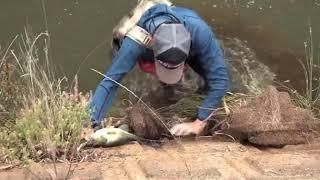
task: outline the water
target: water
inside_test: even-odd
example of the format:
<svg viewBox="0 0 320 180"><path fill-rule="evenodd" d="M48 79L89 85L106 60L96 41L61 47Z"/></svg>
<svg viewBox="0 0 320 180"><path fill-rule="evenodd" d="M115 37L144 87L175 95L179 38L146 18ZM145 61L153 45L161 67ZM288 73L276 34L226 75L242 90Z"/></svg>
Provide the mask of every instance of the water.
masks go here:
<svg viewBox="0 0 320 180"><path fill-rule="evenodd" d="M95 88L102 77L89 69L93 68L105 73L108 65L111 61L109 47L112 28L125 13L134 5L135 1L130 0L110 1L97 0L93 1L81 0L54 0L48 1L34 0L23 1L19 0L0 0L0 21L1 25L0 44L3 50L15 35L23 32L23 28L27 24L31 25L35 34L48 29L51 35L52 60L70 79L77 71L79 75L81 88L87 90ZM249 46L256 52L259 60L270 67L272 71L276 73L281 81L290 80L296 87L301 88L304 82L302 70L295 59L304 57L303 43L307 36L308 18L312 25L314 34L315 44L319 44L320 34L320 25L317 20L320 15L320 0L306 0L302 1L294 0L261 0L257 1L249 0L203 0L199 1L189 0L176 0L175 4L193 8L212 25L220 37L235 37L248 42Z"/></svg>

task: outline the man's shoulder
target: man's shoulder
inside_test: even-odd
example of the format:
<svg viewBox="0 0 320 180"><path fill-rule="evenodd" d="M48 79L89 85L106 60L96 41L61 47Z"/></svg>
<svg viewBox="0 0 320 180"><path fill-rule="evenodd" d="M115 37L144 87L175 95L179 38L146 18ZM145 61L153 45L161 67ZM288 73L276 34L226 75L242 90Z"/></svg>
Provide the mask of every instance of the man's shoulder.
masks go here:
<svg viewBox="0 0 320 180"><path fill-rule="evenodd" d="M204 29L202 28L209 30L210 28L210 27L206 21L195 11L191 9L183 7L173 7L174 12L175 12L180 19L182 19L187 28L191 33L198 29Z"/></svg>
<svg viewBox="0 0 320 180"><path fill-rule="evenodd" d="M177 15L191 18L200 19L201 19L200 15L194 10L186 7L173 6L172 9L176 14L177 12Z"/></svg>

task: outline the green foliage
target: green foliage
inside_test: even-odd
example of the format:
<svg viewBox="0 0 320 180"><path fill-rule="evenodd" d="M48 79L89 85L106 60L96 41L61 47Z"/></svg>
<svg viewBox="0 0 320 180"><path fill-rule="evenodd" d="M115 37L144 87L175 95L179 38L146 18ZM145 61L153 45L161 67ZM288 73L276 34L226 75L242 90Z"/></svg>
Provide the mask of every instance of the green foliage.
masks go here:
<svg viewBox="0 0 320 180"><path fill-rule="evenodd" d="M70 155L79 142L82 128L82 123L88 118L88 112L86 104L75 100L69 94L62 93L57 99L50 104L48 100L39 100L28 108L23 109L16 121L15 125L14 125L8 129L3 128L0 134L2 140L1 144L3 147L7 147L12 156L25 160L31 158L35 160L40 160L46 157L51 158L53 156L66 155Z"/></svg>
<svg viewBox="0 0 320 180"><path fill-rule="evenodd" d="M24 35L21 35L21 41L16 42L20 48L19 54L14 53L18 51L6 51L11 52L10 57L14 59L14 66L16 70L13 74L18 78L10 80L10 83L17 85L19 93L14 93L22 97L17 99L20 105L20 111L15 111L15 119L8 124L6 120L5 126L0 126L0 156L4 159L18 159L23 160L32 159L38 161L48 158L53 159L60 157L71 158L76 155L76 149L80 142L82 127L85 122L89 120L89 110L88 108L89 96L85 96L78 92L77 80L75 77L75 83L74 90L69 92L63 91L62 82L66 78L60 79L55 78L53 68L49 62L49 52L47 43L49 40L49 34L44 33L34 36L27 29ZM37 49L36 45L43 37L43 51ZM5 64L8 58L3 58L0 64Z"/></svg>
<svg viewBox="0 0 320 180"><path fill-rule="evenodd" d="M14 80L13 74L14 68L11 64L7 63L3 63L0 67L0 126L4 124L6 123L4 122L13 122L16 117L16 114L21 107L21 101L22 97L23 87L20 86L19 82L12 80L13 78Z"/></svg>

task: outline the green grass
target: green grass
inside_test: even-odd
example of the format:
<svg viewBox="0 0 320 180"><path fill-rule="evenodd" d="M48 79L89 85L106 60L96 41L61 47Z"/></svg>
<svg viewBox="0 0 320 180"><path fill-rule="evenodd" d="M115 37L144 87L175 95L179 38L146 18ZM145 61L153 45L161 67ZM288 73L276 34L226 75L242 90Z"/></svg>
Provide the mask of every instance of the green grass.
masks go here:
<svg viewBox="0 0 320 180"><path fill-rule="evenodd" d="M18 159L23 160L32 159L38 161L48 158L53 159L64 157L65 158L72 158L80 141L80 137L83 123L88 120L89 115L88 106L89 97L81 94L78 90L76 85L72 91L64 91L61 84L67 79L64 78L60 79L55 77L54 71L49 60L49 33L42 33L34 36L26 29L25 33L17 37L12 43L12 47L8 47L7 53L4 53L0 63L0 68L9 64L14 67L12 74L14 78L9 81L12 85L19 88L11 94L9 90L1 89L1 99L10 98L20 97L16 99L16 108L20 111L9 112L9 114L17 114L12 118L3 118L1 122L0 139L0 154L1 160L12 159ZM38 50L37 44L43 48ZM11 50L13 46L19 48ZM9 103L13 107L15 104ZM1 82L6 84L6 81Z"/></svg>

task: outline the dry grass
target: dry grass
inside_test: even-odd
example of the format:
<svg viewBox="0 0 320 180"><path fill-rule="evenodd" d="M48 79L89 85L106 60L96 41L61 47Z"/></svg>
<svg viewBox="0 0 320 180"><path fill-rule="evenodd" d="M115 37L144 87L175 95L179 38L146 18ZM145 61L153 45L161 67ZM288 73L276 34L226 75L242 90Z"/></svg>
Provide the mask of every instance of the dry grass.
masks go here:
<svg viewBox="0 0 320 180"><path fill-rule="evenodd" d="M204 100L204 96L197 94L193 94L182 98L176 103L166 107L161 108L157 110L158 113L165 117L171 117L175 115L176 115L183 118L186 117L190 118L196 115L198 108L201 108L201 104ZM238 93L228 93L224 98L223 103L220 108L216 109L215 115L226 115L231 113L227 111L234 111L234 110L239 108L247 103L247 102L252 96L244 94Z"/></svg>
<svg viewBox="0 0 320 180"><path fill-rule="evenodd" d="M308 37L304 43L305 53L305 58L304 60L297 58L302 67L304 72L305 80L305 90L303 94L298 93L294 88L286 86L281 84L290 94L295 104L300 107L308 109L314 112L318 117L320 114L320 52L319 54L320 46L318 47L314 44L313 32L311 24L309 22L308 31ZM317 49L318 48L318 52Z"/></svg>
<svg viewBox="0 0 320 180"><path fill-rule="evenodd" d="M89 97L80 94L76 87L73 92L67 92L63 91L62 83L66 78L56 79L52 66L49 61L48 46L49 33L41 33L35 36L26 29L23 35L18 36L12 44L20 48L14 50L8 49L1 60L1 65L11 64L16 69L11 73L15 75L16 79L10 81L10 83L18 84L23 89L17 89L22 98L18 100L21 107L19 113L13 112L17 116L9 122L7 119L1 128L0 135L0 151L1 157L24 160L31 159L38 161L45 159L51 159L55 160L59 158L65 159L69 159L76 155L75 152L80 140L82 125L89 117L87 105ZM36 44L41 44L42 49L37 48Z"/></svg>

